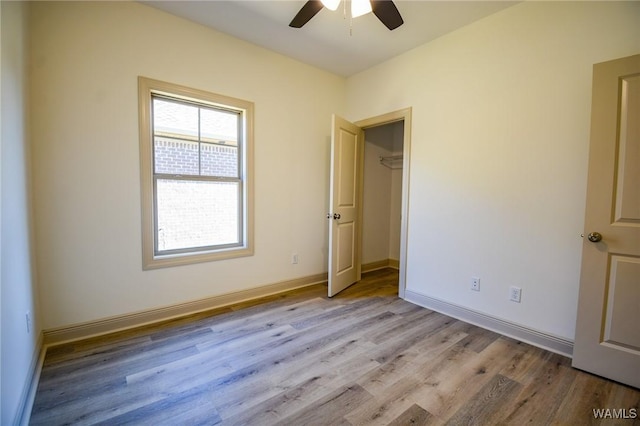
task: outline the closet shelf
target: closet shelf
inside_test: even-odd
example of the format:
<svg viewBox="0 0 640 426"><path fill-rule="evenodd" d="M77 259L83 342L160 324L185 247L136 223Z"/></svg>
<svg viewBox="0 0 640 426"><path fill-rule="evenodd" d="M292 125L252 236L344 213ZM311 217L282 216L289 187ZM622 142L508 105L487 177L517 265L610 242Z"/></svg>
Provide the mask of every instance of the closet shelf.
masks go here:
<svg viewBox="0 0 640 426"><path fill-rule="evenodd" d="M401 155L396 155L392 156L380 156L379 158L380 164L389 168L394 169L401 169L403 165L403 156Z"/></svg>

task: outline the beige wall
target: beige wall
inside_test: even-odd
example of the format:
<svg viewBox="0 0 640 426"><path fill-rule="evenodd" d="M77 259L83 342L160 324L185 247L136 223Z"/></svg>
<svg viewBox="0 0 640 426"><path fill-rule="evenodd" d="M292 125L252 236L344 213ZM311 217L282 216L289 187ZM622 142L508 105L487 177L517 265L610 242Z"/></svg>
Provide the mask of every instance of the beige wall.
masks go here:
<svg viewBox="0 0 640 426"><path fill-rule="evenodd" d="M390 216L389 212L391 199L391 170L380 164L379 156L391 156L391 152L368 141L365 145L363 198L362 249L362 265L388 259L390 236Z"/></svg>
<svg viewBox="0 0 640 426"><path fill-rule="evenodd" d="M477 22L348 79L347 88L348 118L358 120L407 107L413 107L407 282L408 290L565 338L573 339L579 281L587 169L592 64L640 52L640 2L525 2ZM512 285L522 287L522 304L508 302L508 288ZM482 277L481 292L469 291L471 276Z"/></svg>
<svg viewBox="0 0 640 426"><path fill-rule="evenodd" d="M402 207L402 190L403 168L396 168L391 170L391 194L389 214L389 225L390 229L389 248L389 259L400 260L401 226L402 217L401 213ZM393 155L403 155L404 123L401 125L395 125L393 128L393 138L394 142Z"/></svg>
<svg viewBox="0 0 640 426"><path fill-rule="evenodd" d="M388 258L394 260L400 260L401 224L402 192L402 169L393 169L391 172L391 194L389 214L389 224L390 234L388 252Z"/></svg>
<svg viewBox="0 0 640 426"><path fill-rule="evenodd" d="M25 2L0 2L1 15L0 122L0 284L0 327L0 385L1 404L0 425L18 424L38 356L38 338L41 331L38 310L38 301L33 261L29 151L29 138L27 104L28 83L27 78L28 10ZM31 316L31 330L27 331L26 312Z"/></svg>
<svg viewBox="0 0 640 426"><path fill-rule="evenodd" d="M345 79L135 2L44 2L32 4L32 124L38 272L45 329L204 298L315 274L326 271L328 187L328 171L330 114L344 112ZM255 102L255 256L144 272L141 266L140 183L137 106L137 77L141 75ZM291 265L292 252L299 253L299 264Z"/></svg>

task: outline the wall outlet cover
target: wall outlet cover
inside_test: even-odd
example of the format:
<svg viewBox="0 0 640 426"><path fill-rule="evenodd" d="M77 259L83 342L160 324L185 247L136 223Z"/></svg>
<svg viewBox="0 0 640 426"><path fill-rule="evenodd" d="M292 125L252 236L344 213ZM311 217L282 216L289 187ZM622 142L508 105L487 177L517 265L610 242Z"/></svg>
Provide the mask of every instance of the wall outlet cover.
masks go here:
<svg viewBox="0 0 640 426"><path fill-rule="evenodd" d="M510 287L510 300L519 303L521 302L521 295L522 289L518 287L514 286Z"/></svg>
<svg viewBox="0 0 640 426"><path fill-rule="evenodd" d="M480 278L478 277L472 277L471 282L471 290L478 291L480 291Z"/></svg>

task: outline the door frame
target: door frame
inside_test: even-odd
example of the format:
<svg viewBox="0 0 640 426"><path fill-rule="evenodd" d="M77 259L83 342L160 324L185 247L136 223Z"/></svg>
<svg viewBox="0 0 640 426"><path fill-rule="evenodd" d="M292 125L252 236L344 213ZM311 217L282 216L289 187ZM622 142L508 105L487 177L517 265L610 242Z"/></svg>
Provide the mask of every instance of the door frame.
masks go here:
<svg viewBox="0 0 640 426"><path fill-rule="evenodd" d="M406 108L354 122L355 125L365 130L369 128L375 127L400 121L404 122L403 131L403 158L402 181L401 211L400 252L399 267L399 280L398 293L400 298L405 299L406 282L407 260L408 226L409 192L411 137L411 126L412 107ZM365 183L361 181L359 187L359 196L362 197Z"/></svg>

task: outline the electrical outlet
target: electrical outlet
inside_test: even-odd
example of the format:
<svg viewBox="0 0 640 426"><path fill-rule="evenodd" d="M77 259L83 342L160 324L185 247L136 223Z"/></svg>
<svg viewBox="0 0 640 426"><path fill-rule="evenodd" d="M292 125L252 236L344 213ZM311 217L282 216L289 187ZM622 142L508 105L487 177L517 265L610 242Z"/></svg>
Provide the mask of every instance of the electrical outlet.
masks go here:
<svg viewBox="0 0 640 426"><path fill-rule="evenodd" d="M297 253L293 253L295 254L292 254L291 261L292 264L298 264L299 260L298 254Z"/></svg>
<svg viewBox="0 0 640 426"><path fill-rule="evenodd" d="M511 285L509 294L510 296L510 300L514 302L520 303L521 301L521 295L522 289L518 287L512 286Z"/></svg>
<svg viewBox="0 0 640 426"><path fill-rule="evenodd" d="M30 311L27 311L25 315L26 319L26 321L27 333L31 334L32 324L31 315Z"/></svg>
<svg viewBox="0 0 640 426"><path fill-rule="evenodd" d="M472 277L471 282L471 290L478 291L480 291L480 278L478 277Z"/></svg>

